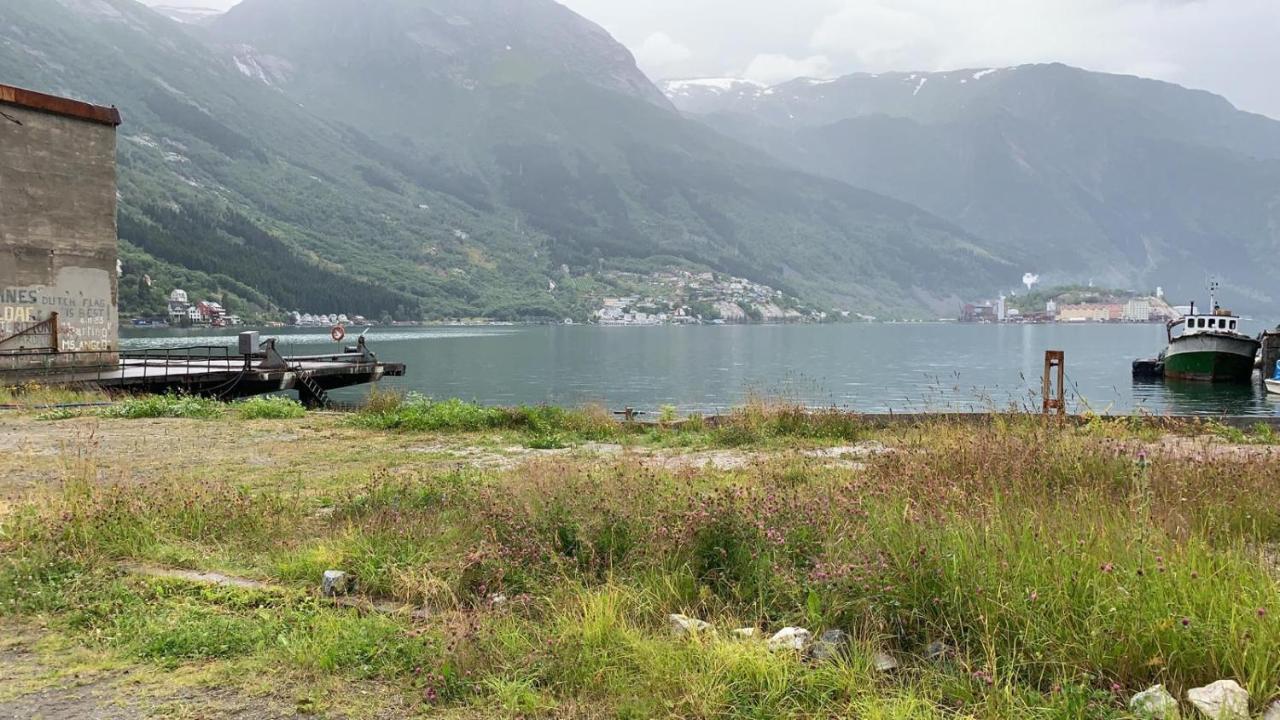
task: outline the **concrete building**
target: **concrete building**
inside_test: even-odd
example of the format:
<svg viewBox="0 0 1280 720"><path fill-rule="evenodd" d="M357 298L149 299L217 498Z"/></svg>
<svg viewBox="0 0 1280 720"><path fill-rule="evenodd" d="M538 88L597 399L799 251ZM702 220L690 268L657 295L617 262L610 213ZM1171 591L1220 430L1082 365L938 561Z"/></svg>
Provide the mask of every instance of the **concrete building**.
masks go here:
<svg viewBox="0 0 1280 720"><path fill-rule="evenodd" d="M1137 297L1129 300L1124 307L1122 319L1126 322L1130 322L1145 323L1151 321L1154 312L1154 308L1150 298L1142 297Z"/></svg>
<svg viewBox="0 0 1280 720"><path fill-rule="evenodd" d="M119 111L0 84L0 372L43 367L115 364L118 360L116 184L116 128L121 122Z"/></svg>
<svg viewBox="0 0 1280 720"><path fill-rule="evenodd" d="M1121 320L1124 312L1124 306L1117 304L1073 304L1059 306L1057 317L1058 322L1112 322Z"/></svg>

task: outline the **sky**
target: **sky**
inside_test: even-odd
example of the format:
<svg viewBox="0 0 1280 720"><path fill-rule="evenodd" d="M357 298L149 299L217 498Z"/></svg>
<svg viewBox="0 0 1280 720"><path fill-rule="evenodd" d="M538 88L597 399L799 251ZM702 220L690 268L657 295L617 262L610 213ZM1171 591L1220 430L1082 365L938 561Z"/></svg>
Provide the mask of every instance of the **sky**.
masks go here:
<svg viewBox="0 0 1280 720"><path fill-rule="evenodd" d="M604 27L634 52L642 69L652 78L740 77L771 84L801 76L832 77L853 72L922 71L1004 66L1036 62L1061 62L1093 70L1141 75L1219 93L1243 109L1280 117L1280 0L559 0ZM154 4L228 7L237 0L146 0Z"/></svg>

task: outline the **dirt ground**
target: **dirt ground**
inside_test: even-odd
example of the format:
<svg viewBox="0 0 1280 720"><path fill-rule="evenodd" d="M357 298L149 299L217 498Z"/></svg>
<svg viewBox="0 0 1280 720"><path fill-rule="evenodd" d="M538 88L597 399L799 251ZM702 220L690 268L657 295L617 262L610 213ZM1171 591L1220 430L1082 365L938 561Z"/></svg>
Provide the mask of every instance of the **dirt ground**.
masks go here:
<svg viewBox="0 0 1280 720"><path fill-rule="evenodd" d="M249 697L239 690L225 690L201 681L197 669L187 669L174 674L147 672L151 669L125 664L106 655L64 642L39 627L12 622L0 622L0 720L133 720L137 718L179 718L193 720L273 720L298 716L298 709L271 697Z"/></svg>

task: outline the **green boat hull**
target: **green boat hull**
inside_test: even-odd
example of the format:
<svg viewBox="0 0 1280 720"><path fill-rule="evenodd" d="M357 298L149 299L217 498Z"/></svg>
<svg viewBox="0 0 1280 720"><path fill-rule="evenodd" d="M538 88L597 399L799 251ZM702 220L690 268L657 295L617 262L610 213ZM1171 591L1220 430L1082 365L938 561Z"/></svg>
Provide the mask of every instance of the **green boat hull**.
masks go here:
<svg viewBox="0 0 1280 720"><path fill-rule="evenodd" d="M1214 382L1229 382L1246 383L1251 380L1254 369L1254 356L1218 351L1203 351L1201 352L1187 352L1170 355L1165 358L1165 376L1172 379Z"/></svg>

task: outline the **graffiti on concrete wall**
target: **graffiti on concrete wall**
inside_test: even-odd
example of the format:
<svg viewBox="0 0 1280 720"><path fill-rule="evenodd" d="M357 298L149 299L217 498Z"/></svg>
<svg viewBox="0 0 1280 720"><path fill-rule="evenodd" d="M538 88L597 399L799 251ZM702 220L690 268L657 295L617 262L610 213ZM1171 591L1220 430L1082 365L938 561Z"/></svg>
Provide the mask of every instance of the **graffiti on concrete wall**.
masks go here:
<svg viewBox="0 0 1280 720"><path fill-rule="evenodd" d="M118 330L117 312L112 294L110 274L106 270L71 267L60 270L53 285L18 286L0 287L0 350L51 348L52 329L48 327L35 327L57 313L57 328L58 350L66 352L93 351L110 351L116 349Z"/></svg>

